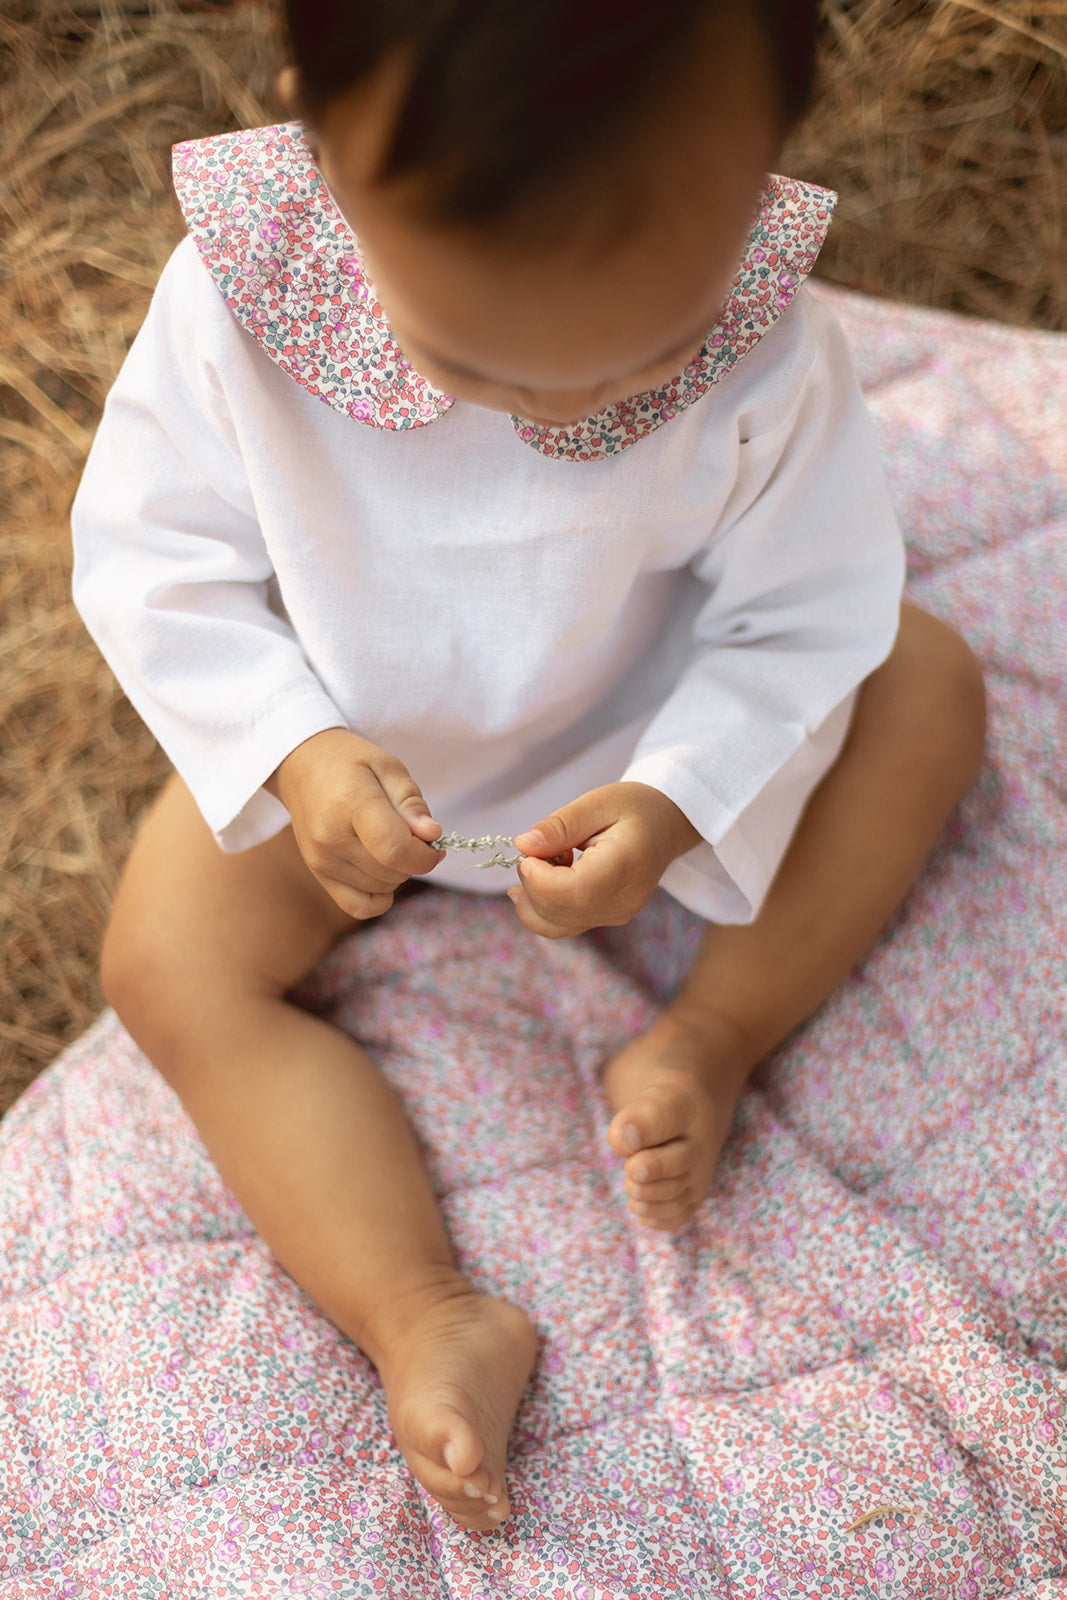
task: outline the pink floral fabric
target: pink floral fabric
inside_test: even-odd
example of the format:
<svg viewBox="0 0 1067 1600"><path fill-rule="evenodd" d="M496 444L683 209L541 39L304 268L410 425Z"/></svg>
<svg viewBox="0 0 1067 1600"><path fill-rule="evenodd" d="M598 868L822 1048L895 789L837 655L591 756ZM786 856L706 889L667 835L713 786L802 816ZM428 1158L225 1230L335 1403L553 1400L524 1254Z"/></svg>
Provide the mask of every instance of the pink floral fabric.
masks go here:
<svg viewBox="0 0 1067 1600"><path fill-rule="evenodd" d="M182 142L173 147L174 186L201 256L235 317L275 362L311 394L359 422L386 429L406 429L436 422L454 402L413 369L392 333L364 268L356 239L321 178L298 122ZM580 461L600 459L633 444L695 402L747 352L777 320L814 264L837 200L830 190L772 175L768 178L730 294L698 357L662 387L629 398L565 429L544 428L512 416L516 433L533 448L550 457Z"/></svg>
<svg viewBox="0 0 1067 1600"><path fill-rule="evenodd" d="M0 1127L0 1596L18 1600L657 1600L1060 1600L1067 1596L1067 805L1067 487L1058 465L1067 419L1067 341L827 293L853 342L909 540L912 596L965 631L986 666L992 719L987 763L885 937L817 1016L756 1072L741 1101L712 1194L676 1238L645 1233L629 1216L598 1082L604 1058L650 1021L692 958L701 924L661 893L630 926L552 945L525 934L506 901L426 889L331 953L305 983L302 1000L362 1039L405 1099L461 1261L478 1285L526 1307L540 1331L540 1355L511 1436L509 1480L515 1515L491 1536L459 1531L413 1481L391 1438L376 1373L276 1264L220 1179L179 1102L109 1012L37 1080Z"/></svg>

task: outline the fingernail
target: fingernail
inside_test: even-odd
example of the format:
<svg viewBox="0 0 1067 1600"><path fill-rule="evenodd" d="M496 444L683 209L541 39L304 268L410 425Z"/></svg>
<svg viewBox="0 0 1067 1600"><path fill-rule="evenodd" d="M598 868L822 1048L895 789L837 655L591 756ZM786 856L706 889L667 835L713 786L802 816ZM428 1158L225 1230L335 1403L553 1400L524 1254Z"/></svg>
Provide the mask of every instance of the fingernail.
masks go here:
<svg viewBox="0 0 1067 1600"><path fill-rule="evenodd" d="M533 830L519 835L515 836L515 842L521 849L522 847L518 841L522 840L536 847L544 844L544 836L539 830Z"/></svg>
<svg viewBox="0 0 1067 1600"><path fill-rule="evenodd" d="M455 1471L454 1465L455 1447L451 1441L445 1444L443 1453L446 1464L450 1471Z"/></svg>
<svg viewBox="0 0 1067 1600"><path fill-rule="evenodd" d="M627 1124L623 1126L622 1135L622 1140L627 1150L632 1153L637 1151L641 1146L641 1141L639 1133L632 1124Z"/></svg>
<svg viewBox="0 0 1067 1600"><path fill-rule="evenodd" d="M633 1176L636 1181L643 1182L647 1180L649 1176L649 1169L646 1164L641 1163L634 1171Z"/></svg>

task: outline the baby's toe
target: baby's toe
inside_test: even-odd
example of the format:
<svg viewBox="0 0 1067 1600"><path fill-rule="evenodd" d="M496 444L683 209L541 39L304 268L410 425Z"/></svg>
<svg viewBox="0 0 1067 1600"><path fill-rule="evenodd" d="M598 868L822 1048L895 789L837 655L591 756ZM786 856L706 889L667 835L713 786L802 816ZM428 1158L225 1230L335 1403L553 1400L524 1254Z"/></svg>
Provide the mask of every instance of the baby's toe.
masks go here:
<svg viewBox="0 0 1067 1600"><path fill-rule="evenodd" d="M642 1225L662 1231L672 1231L684 1225L697 1209L697 1204L687 1190L681 1195L668 1200L648 1201L630 1200L630 1209Z"/></svg>
<svg viewBox="0 0 1067 1600"><path fill-rule="evenodd" d="M693 1096L686 1086L655 1084L618 1112L609 1127L609 1139L618 1154L625 1156L662 1144L685 1133L694 1117Z"/></svg>
<svg viewBox="0 0 1067 1600"><path fill-rule="evenodd" d="M509 1507L505 1483L502 1478L493 1477L484 1467L467 1478L459 1478L448 1469L437 1465L427 1458L412 1457L412 1466L420 1482L454 1520L467 1527L483 1530L493 1526L507 1514Z"/></svg>
<svg viewBox="0 0 1067 1600"><path fill-rule="evenodd" d="M489 1505L484 1502L441 1495L436 1497L444 1511L459 1525L475 1532L488 1532L498 1527L506 1514L496 1505Z"/></svg>
<svg viewBox="0 0 1067 1600"><path fill-rule="evenodd" d="M687 1172L676 1176L642 1183L634 1182L627 1175L625 1187L632 1199L650 1203L665 1201L675 1201L689 1190L689 1176Z"/></svg>
<svg viewBox="0 0 1067 1600"><path fill-rule="evenodd" d="M675 1138L657 1147L640 1151L625 1162L624 1169L627 1181L638 1184L654 1183L684 1177L689 1171L693 1162L692 1140L686 1138Z"/></svg>

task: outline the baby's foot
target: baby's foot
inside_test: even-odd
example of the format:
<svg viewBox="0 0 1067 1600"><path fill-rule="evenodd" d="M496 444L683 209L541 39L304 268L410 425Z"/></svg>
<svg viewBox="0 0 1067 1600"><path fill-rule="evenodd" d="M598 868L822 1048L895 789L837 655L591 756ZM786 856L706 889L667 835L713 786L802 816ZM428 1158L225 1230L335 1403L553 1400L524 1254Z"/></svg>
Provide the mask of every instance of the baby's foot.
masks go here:
<svg viewBox="0 0 1067 1600"><path fill-rule="evenodd" d="M475 1531L492 1530L510 1511L505 1478L507 1437L537 1353L537 1334L527 1314L506 1302L453 1287L413 1316L376 1360L388 1398L389 1419L397 1442L414 1476L456 1522Z"/></svg>
<svg viewBox="0 0 1067 1600"><path fill-rule="evenodd" d="M604 1071L604 1087L614 1115L607 1136L614 1152L625 1159L625 1180L632 1213L646 1226L668 1232L682 1227L701 1205L708 1191L748 1070L735 1053L693 1022L679 1020L670 1010L664 1012L650 1031L629 1043Z"/></svg>

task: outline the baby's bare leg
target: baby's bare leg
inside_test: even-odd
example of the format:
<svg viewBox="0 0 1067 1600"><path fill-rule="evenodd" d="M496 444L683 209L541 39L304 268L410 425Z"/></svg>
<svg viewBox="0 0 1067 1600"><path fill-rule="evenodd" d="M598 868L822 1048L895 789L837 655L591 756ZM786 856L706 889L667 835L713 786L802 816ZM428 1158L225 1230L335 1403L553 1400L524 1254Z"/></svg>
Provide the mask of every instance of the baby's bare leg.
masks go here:
<svg viewBox="0 0 1067 1600"><path fill-rule="evenodd" d="M331 1319L374 1361L385 1384L393 1432L416 1478L465 1526L486 1530L509 1510L504 1476L507 1435L534 1360L537 1336L523 1311L476 1293L459 1272L412 1135L399 1101L368 1055L348 1036L286 1000L287 993L341 934L359 926L336 906L305 866L289 830L247 852L228 856L217 847L184 784L172 778L137 839L116 899L101 961L106 995L133 1036L180 1097L220 1172L277 1259Z"/></svg>
<svg viewBox="0 0 1067 1600"><path fill-rule="evenodd" d="M649 1226L669 1230L684 1224L704 1199L740 1093L751 1068L827 997L868 950L916 878L945 820L979 769L984 745L984 697L980 669L966 645L944 623L905 605L895 651L861 689L851 732L841 755L813 795L760 914L747 926L709 926L685 986L649 1033L632 1042L609 1064L603 1081L615 1115L608 1133L613 1149L624 1159L631 1209Z"/></svg>

